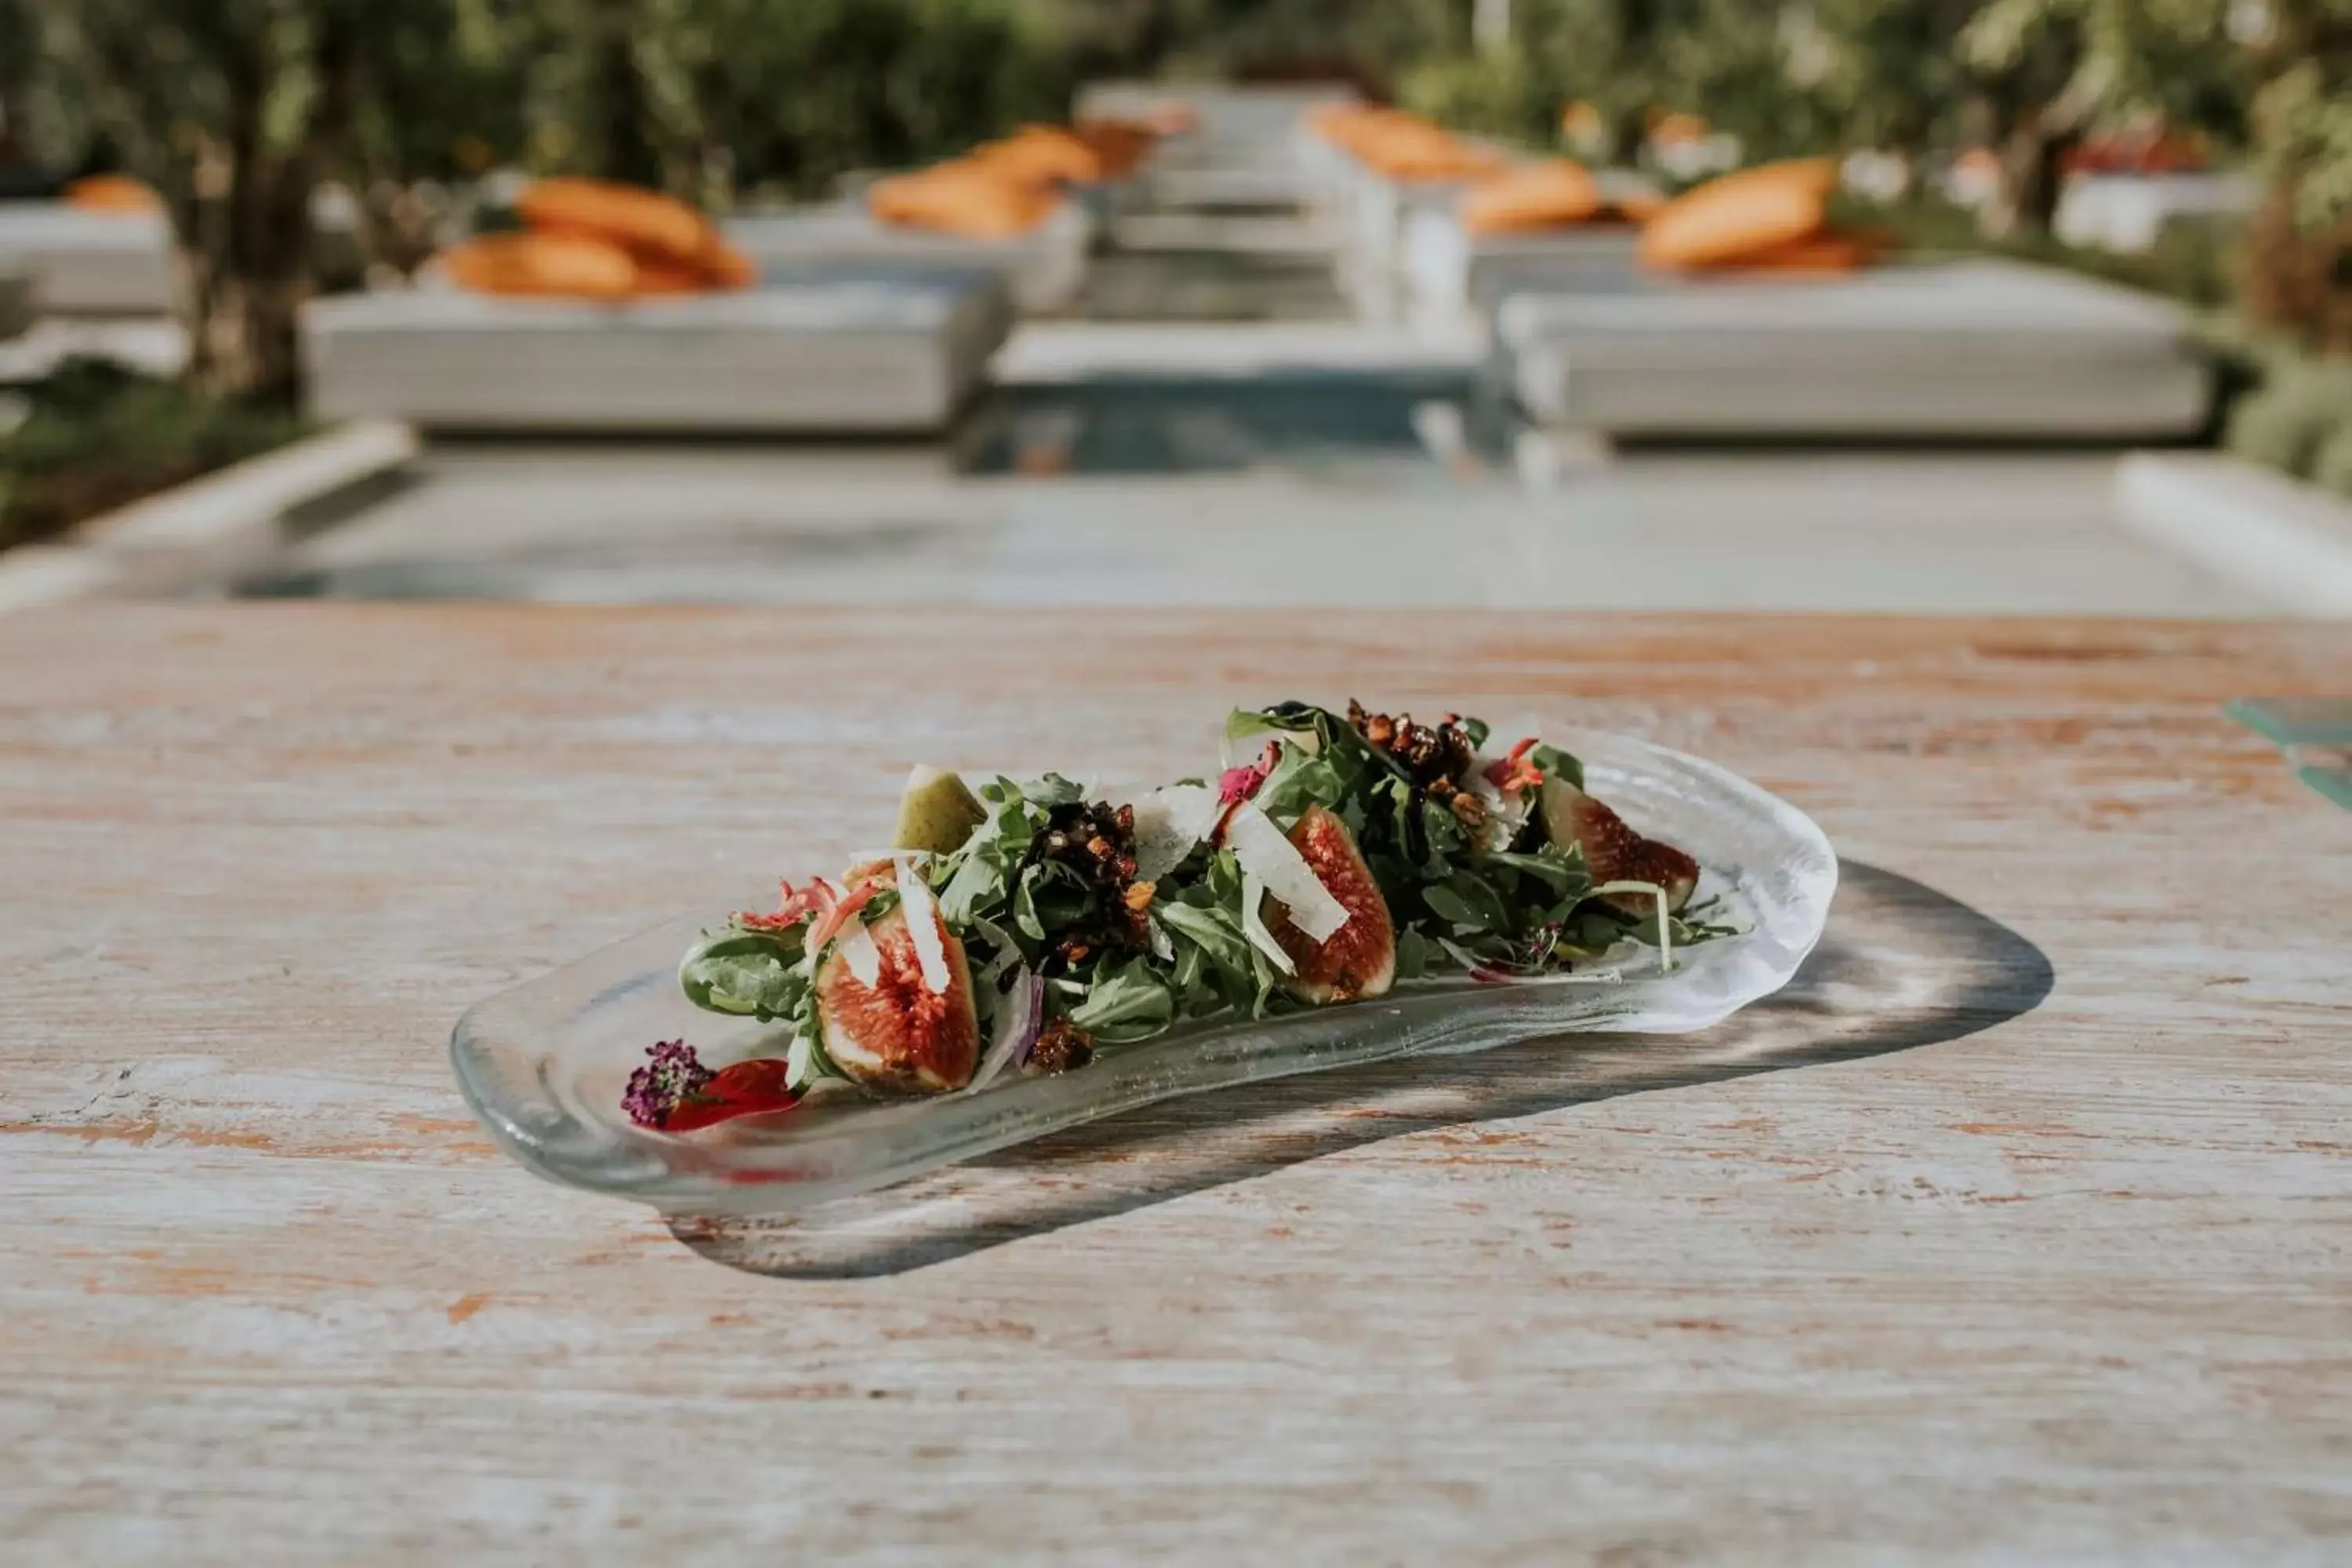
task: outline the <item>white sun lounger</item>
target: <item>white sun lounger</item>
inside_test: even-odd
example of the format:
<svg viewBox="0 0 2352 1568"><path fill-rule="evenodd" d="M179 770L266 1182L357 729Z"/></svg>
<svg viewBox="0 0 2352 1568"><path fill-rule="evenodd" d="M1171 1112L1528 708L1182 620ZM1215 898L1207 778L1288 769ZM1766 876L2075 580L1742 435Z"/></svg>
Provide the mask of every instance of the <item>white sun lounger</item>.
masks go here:
<svg viewBox="0 0 2352 1568"><path fill-rule="evenodd" d="M931 432L942 428L985 377L989 359L1011 329L1012 314L1001 280L988 272L968 270L874 279L784 284L744 292L636 302L619 307L552 300L495 298L442 289L322 299L305 309L301 333L314 412L326 418L384 415L438 429L829 434Z"/></svg>
<svg viewBox="0 0 2352 1568"><path fill-rule="evenodd" d="M732 219L724 226L725 237L761 268L764 279L789 281L813 265L832 268L871 263L884 273L904 267L982 266L1003 276L1015 305L1024 314L1055 314L1070 309L1083 289L1094 224L1080 202L1066 202L1032 233L1008 240L983 240L877 222L861 202L851 201Z"/></svg>
<svg viewBox="0 0 2352 1568"><path fill-rule="evenodd" d="M1896 265L1841 279L1674 280L1629 274L1612 287L1513 293L1496 306L1490 367L1528 415L1544 424L1634 436L2039 438L2157 438L2194 433L2210 415L2210 365L2190 339L2184 313L2166 301L2063 272L1993 259Z"/></svg>
<svg viewBox="0 0 2352 1568"><path fill-rule="evenodd" d="M1571 287L1579 279L1622 277L1636 266L1640 231L1631 224L1586 226L1553 230L1472 236L1452 206L1433 205L1408 214L1397 265L1402 285L1414 314L1433 319L1465 318L1492 308L1497 289L1507 281L1524 292L1549 284Z"/></svg>
<svg viewBox="0 0 2352 1568"><path fill-rule="evenodd" d="M175 310L180 297L176 255L167 219L158 214L86 211L54 201L0 203L0 268L20 271L30 278L33 311L41 315L165 315Z"/></svg>

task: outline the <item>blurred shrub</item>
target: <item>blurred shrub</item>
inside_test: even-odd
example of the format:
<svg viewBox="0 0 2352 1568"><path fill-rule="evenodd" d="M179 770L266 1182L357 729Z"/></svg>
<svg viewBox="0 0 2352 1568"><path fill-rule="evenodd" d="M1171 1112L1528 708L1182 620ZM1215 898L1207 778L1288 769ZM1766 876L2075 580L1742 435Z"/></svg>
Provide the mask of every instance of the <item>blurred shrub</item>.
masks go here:
<svg viewBox="0 0 2352 1568"><path fill-rule="evenodd" d="M2302 478L2315 479L2341 491L2347 489L2346 462L2352 459L2352 359L2312 359L2283 346L2272 345L2266 358L2264 384L2238 404L2228 423L2225 440L2232 452Z"/></svg>
<svg viewBox="0 0 2352 1568"><path fill-rule="evenodd" d="M1018 0L541 0L632 19L620 58L597 67L593 40L558 40L539 68L541 116L532 161L537 166L627 177L609 150L625 143L641 146L663 167L656 184L720 206L740 192L818 196L845 172L905 166L956 154L1023 121L1061 120L1069 109L1075 63L1049 13Z"/></svg>
<svg viewBox="0 0 2352 1568"><path fill-rule="evenodd" d="M1545 146L1556 140L1559 106L1555 94L1539 82L1519 50L1491 50L1474 55L1434 58L1406 70L1398 85L1400 105L1452 129L1509 142Z"/></svg>
<svg viewBox="0 0 2352 1568"><path fill-rule="evenodd" d="M2317 486L2352 500L2352 421L2347 421L2326 442L2315 457L2311 478Z"/></svg>
<svg viewBox="0 0 2352 1568"><path fill-rule="evenodd" d="M1973 213L1934 195L1922 195L1886 205L1848 196L1839 203L1838 221L1893 232L1904 249L1920 253L1989 253L2060 267L2158 294L2207 310L2225 306L2234 298L2238 252L2243 231L2237 224L2215 221L2182 221L2167 225L2149 251L2131 253L2071 246L2047 233L2024 233L1996 240L1984 237Z"/></svg>
<svg viewBox="0 0 2352 1568"><path fill-rule="evenodd" d="M68 360L45 380L17 392L13 427L0 422L0 548L51 535L114 507L278 446L301 432L301 421L285 412L208 397L184 384L146 378L107 360Z"/></svg>

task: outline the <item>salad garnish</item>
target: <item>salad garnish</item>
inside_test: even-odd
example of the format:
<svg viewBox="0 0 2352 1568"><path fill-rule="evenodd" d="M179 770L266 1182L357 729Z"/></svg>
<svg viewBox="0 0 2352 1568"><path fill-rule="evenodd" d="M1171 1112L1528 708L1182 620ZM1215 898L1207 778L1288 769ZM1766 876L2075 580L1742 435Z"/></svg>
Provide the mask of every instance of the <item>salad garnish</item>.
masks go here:
<svg viewBox="0 0 2352 1568"><path fill-rule="evenodd" d="M970 1094L1018 1077L1056 1074L1185 1026L1378 998L1398 984L1610 983L1624 972L1599 962L1629 942L1653 947L1669 970L1675 948L1735 934L1694 905L1701 868L1679 848L1645 837L1586 789L1578 760L1528 734L1490 753L1487 724L1454 714L1431 726L1395 715L1287 702L1231 715L1216 783L1192 778L1143 793L1100 795L1056 774L969 785L953 773L918 768L902 800L896 847L832 880L784 883L774 912L739 914L703 934L679 966L684 995L701 1009L775 1026L772 1052L713 1071L682 1040L658 1043L629 1080L622 1108L637 1125L671 1133L792 1108L811 1093Z"/></svg>

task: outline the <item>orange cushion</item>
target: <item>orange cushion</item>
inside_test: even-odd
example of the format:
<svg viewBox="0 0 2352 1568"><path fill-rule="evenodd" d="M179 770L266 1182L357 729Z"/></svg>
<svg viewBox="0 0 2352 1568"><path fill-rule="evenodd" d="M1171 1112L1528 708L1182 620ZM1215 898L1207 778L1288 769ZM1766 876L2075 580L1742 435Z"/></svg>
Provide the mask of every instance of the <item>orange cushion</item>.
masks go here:
<svg viewBox="0 0 2352 1568"><path fill-rule="evenodd" d="M1461 200L1460 214L1465 229L1475 235L1531 231L1581 224L1599 216L1603 204L1599 184L1586 169L1570 160L1555 160L1505 173L1473 187Z"/></svg>
<svg viewBox="0 0 2352 1568"><path fill-rule="evenodd" d="M1133 172L1158 140L1160 132L1151 125L1140 121L1112 118L1077 121L1072 130L1078 139L1097 154L1107 175L1117 179Z"/></svg>
<svg viewBox="0 0 2352 1568"><path fill-rule="evenodd" d="M1389 178L1406 182L1474 178L1504 172L1507 165L1500 154L1475 145L1428 121L1400 115L1371 121L1357 132L1352 150L1364 163Z"/></svg>
<svg viewBox="0 0 2352 1568"><path fill-rule="evenodd" d="M1634 224L1645 224L1665 208L1668 200L1662 195L1653 192L1632 192L1619 195L1606 204L1612 216Z"/></svg>
<svg viewBox="0 0 2352 1568"><path fill-rule="evenodd" d="M1314 105L1304 113L1303 121L1311 132L1326 140L1338 141L1345 134L1351 124L1371 111L1370 106L1349 101L1329 101Z"/></svg>
<svg viewBox="0 0 2352 1568"><path fill-rule="evenodd" d="M716 241L702 258L700 268L706 287L722 290L734 290L751 288L758 282L758 268L749 257L740 250L723 241Z"/></svg>
<svg viewBox="0 0 2352 1568"><path fill-rule="evenodd" d="M61 196L67 205L82 210L134 213L162 212L165 206L160 195L149 184L131 177L115 174L87 175L68 184Z"/></svg>
<svg viewBox="0 0 2352 1568"><path fill-rule="evenodd" d="M1816 159L1759 166L1706 183L1666 204L1643 226L1642 258L1651 265L1670 268L1711 267L1804 238L1821 229L1838 178L1834 160Z"/></svg>
<svg viewBox="0 0 2352 1568"><path fill-rule="evenodd" d="M1332 104L1309 113L1309 124L1327 139L1355 153L1372 141L1399 134L1437 130L1432 123L1406 112L1391 109L1353 104Z"/></svg>
<svg viewBox="0 0 2352 1568"><path fill-rule="evenodd" d="M1050 186L1007 176L1002 173L962 162L877 181L866 193L867 208L878 221L982 239L1012 238L1034 230L1050 216L1062 200Z"/></svg>
<svg viewBox="0 0 2352 1568"><path fill-rule="evenodd" d="M635 277L631 294L636 296L675 296L698 294L714 290L717 287L708 270L701 266L656 258L635 258Z"/></svg>
<svg viewBox="0 0 2352 1568"><path fill-rule="evenodd" d="M1192 104L1180 100L1169 100L1155 105L1145 116L1144 122L1156 136L1173 136L1188 134L1199 130L1201 122L1199 111Z"/></svg>
<svg viewBox="0 0 2352 1568"><path fill-rule="evenodd" d="M616 183L574 178L537 179L526 186L515 203L518 213L531 229L604 239L637 255L694 264L719 240L715 226L690 205L657 192Z"/></svg>
<svg viewBox="0 0 2352 1568"><path fill-rule="evenodd" d="M1016 178L1043 182L1096 183L1107 176L1106 160L1101 153L1070 130L1054 126L1030 125L1020 128L1013 135L981 145L971 153L970 161Z"/></svg>
<svg viewBox="0 0 2352 1568"><path fill-rule="evenodd" d="M1788 274L1844 274L1879 260L1889 247L1888 237L1874 232L1824 230L1819 233L1720 264L1709 270L1744 272L1757 271Z"/></svg>
<svg viewBox="0 0 2352 1568"><path fill-rule="evenodd" d="M606 300L625 300L638 290L639 266L627 251L612 242L583 236L512 231L479 237L444 249L438 260L452 282L478 292L506 295L549 295Z"/></svg>

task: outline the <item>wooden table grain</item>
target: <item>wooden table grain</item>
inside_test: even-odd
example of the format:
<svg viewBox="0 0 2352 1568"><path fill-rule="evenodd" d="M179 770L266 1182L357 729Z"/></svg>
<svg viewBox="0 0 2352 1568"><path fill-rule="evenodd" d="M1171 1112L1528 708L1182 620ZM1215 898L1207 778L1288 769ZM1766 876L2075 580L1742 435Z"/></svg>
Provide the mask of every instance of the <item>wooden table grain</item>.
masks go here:
<svg viewBox="0 0 2352 1568"><path fill-rule="evenodd" d="M81 608L0 622L0 1558L28 1563L522 1560L1446 1562L2345 1561L2352 1520L2352 818L2302 788L2220 703L2352 685L2352 634L2295 626L1812 618L927 615L197 605ZM1848 863L1828 942L1789 994L1695 1040L1538 1040L1483 1057L1308 1079L1125 1117L804 1225L692 1226L533 1181L476 1131L446 1068L447 1026L471 1001L681 908L832 864L886 830L896 781L913 761L1197 772L1227 705L1354 693L1391 705L1544 716L1643 732L1748 772L1818 816Z"/></svg>

